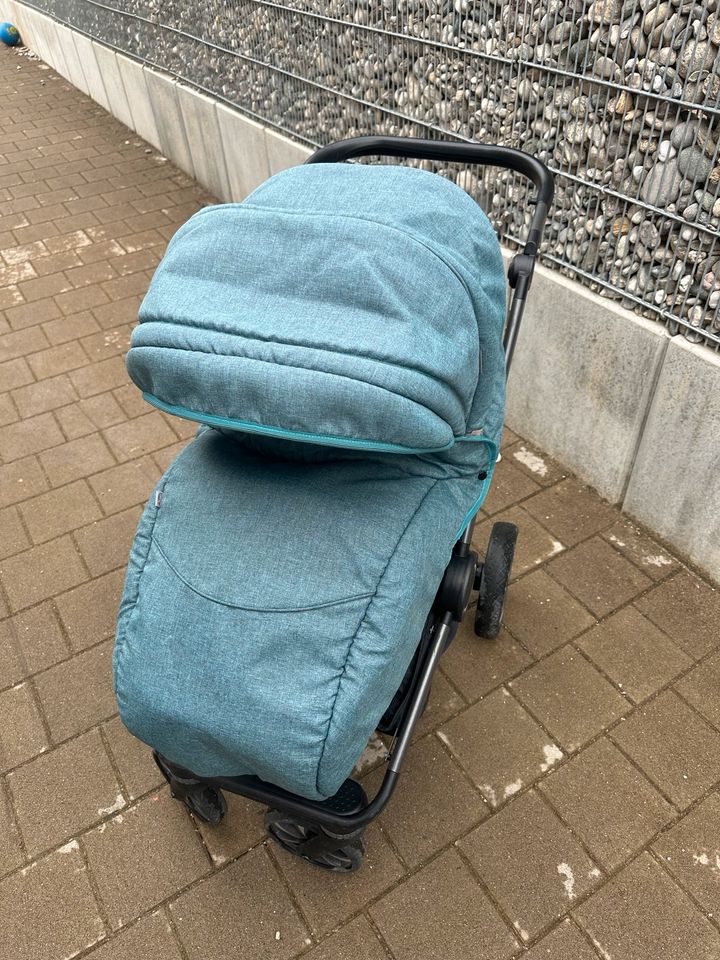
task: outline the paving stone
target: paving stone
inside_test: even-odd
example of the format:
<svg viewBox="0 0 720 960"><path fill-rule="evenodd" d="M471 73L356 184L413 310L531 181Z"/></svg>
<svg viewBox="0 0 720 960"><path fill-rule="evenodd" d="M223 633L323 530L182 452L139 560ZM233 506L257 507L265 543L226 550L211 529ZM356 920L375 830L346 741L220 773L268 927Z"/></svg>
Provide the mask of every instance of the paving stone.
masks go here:
<svg viewBox="0 0 720 960"><path fill-rule="evenodd" d="M483 509L487 514L492 515L506 509L541 489L540 486L523 471L513 464L510 459L504 458L495 467L493 474L492 484L483 505Z"/></svg>
<svg viewBox="0 0 720 960"><path fill-rule="evenodd" d="M572 921L568 919L563 921L550 933L526 953L522 955L523 960L597 960L598 955Z"/></svg>
<svg viewBox="0 0 720 960"><path fill-rule="evenodd" d="M84 559L92 575L97 576L126 564L141 512L141 507L134 507L102 520L97 520L89 526L75 532L75 540Z"/></svg>
<svg viewBox="0 0 720 960"><path fill-rule="evenodd" d="M41 543L55 538L65 533L85 525L102 516L100 509L87 483L82 479L23 502L20 506L24 521L34 542Z"/></svg>
<svg viewBox="0 0 720 960"><path fill-rule="evenodd" d="M196 820L197 826L203 838L204 843L215 865L218 866L245 853L264 839L266 835L264 820L267 808L243 797L225 792L225 796L228 806L228 813L219 826L211 826Z"/></svg>
<svg viewBox="0 0 720 960"><path fill-rule="evenodd" d="M542 656L577 636L595 623L593 617L565 590L541 569L511 583L509 588L503 619L504 623L515 637L536 657Z"/></svg>
<svg viewBox="0 0 720 960"><path fill-rule="evenodd" d="M113 929L117 929L209 872L210 863L190 818L181 805L170 797L168 789L163 789L118 814L110 820L86 834L84 840L89 862ZM236 897L235 908L241 902Z"/></svg>
<svg viewBox="0 0 720 960"><path fill-rule="evenodd" d="M56 345L83 337L99 330L99 325L91 313L87 311L72 315L61 316L56 319L44 323L42 328L51 344Z"/></svg>
<svg viewBox="0 0 720 960"><path fill-rule="evenodd" d="M35 547L2 562L0 573L12 607L16 611L32 605L77 585L87 579L87 575L76 550L69 536L63 537Z"/></svg>
<svg viewBox="0 0 720 960"><path fill-rule="evenodd" d="M9 393L4 393L0 395L0 426L4 426L11 423L15 422L20 418L16 407Z"/></svg>
<svg viewBox="0 0 720 960"><path fill-rule="evenodd" d="M16 615L13 619L16 640L29 671L33 673L47 668L69 656L70 651L64 637L55 611L48 601Z"/></svg>
<svg viewBox="0 0 720 960"><path fill-rule="evenodd" d="M87 956L93 960L147 960L151 957L155 960L183 960L179 947L176 941L167 918L162 911L158 911L143 918L129 928L122 931L111 940L92 950Z"/></svg>
<svg viewBox="0 0 720 960"><path fill-rule="evenodd" d="M98 731L91 731L37 758L8 775L8 783L12 793L19 824L28 851L33 856L80 832L92 824L126 805Z"/></svg>
<svg viewBox="0 0 720 960"><path fill-rule="evenodd" d="M371 907L370 914L397 960L415 960L419 958L452 958L456 960L476 960L480 944L484 960L499 960L510 957L517 951L518 943L493 905L456 852L452 850L445 853Z"/></svg>
<svg viewBox="0 0 720 960"><path fill-rule="evenodd" d="M273 845L273 854L286 880L314 933L321 936L328 933L362 908L364 904L376 898L401 878L405 872L383 835L377 823L373 821L367 829L364 836L366 851L362 868L358 873L350 875L334 874L332 884L327 883L326 871L308 868L308 864Z"/></svg>
<svg viewBox="0 0 720 960"><path fill-rule="evenodd" d="M30 456L6 465L0 466L0 506L5 506L16 503L47 489L48 485L36 456Z"/></svg>
<svg viewBox="0 0 720 960"><path fill-rule="evenodd" d="M44 413L0 428L0 456L7 463L33 454L63 442L65 439L51 413Z"/></svg>
<svg viewBox="0 0 720 960"><path fill-rule="evenodd" d="M22 865L24 858L19 836L12 816L9 799L2 781L0 781L0 879Z"/></svg>
<svg viewBox="0 0 720 960"><path fill-rule="evenodd" d="M320 945L303 955L303 960L388 960L388 955L380 943L374 930L366 918L361 915L324 940Z"/></svg>
<svg viewBox="0 0 720 960"><path fill-rule="evenodd" d="M616 613L581 637L576 643L623 692L637 702L644 700L689 667L693 662L666 635L640 614L635 607L631 606Z"/></svg>
<svg viewBox="0 0 720 960"><path fill-rule="evenodd" d="M244 960L256 960L258 956L292 958L307 942L307 931L285 890L264 848L260 847L198 885L171 903L171 914L189 960L224 960L229 956Z"/></svg>
<svg viewBox="0 0 720 960"><path fill-rule="evenodd" d="M128 383L113 390L113 395L122 408L127 418L129 419L143 415L149 411L149 405L144 399L141 393L134 384Z"/></svg>
<svg viewBox="0 0 720 960"><path fill-rule="evenodd" d="M566 478L567 472L563 466L555 461L544 452L518 437L514 442L503 446L503 457L541 486L551 486Z"/></svg>
<svg viewBox="0 0 720 960"><path fill-rule="evenodd" d="M116 618L124 579L124 570L119 570L101 577L59 596L56 601L57 608L68 635L72 649L78 651L84 649L114 635Z"/></svg>
<svg viewBox="0 0 720 960"><path fill-rule="evenodd" d="M68 374L80 397L86 398L110 390L127 382L128 378L123 359L124 358L115 356L103 361L97 362L73 371Z"/></svg>
<svg viewBox="0 0 720 960"><path fill-rule="evenodd" d="M40 460L52 486L60 486L112 467L116 462L100 435L96 433L89 434L40 453Z"/></svg>
<svg viewBox="0 0 720 960"><path fill-rule="evenodd" d="M698 659L712 650L720 641L718 626L720 622L720 591L709 586L687 571L683 572L661 584L637 601L636 606L651 620L681 646L691 656Z"/></svg>
<svg viewBox="0 0 720 960"><path fill-rule="evenodd" d="M166 423L158 410L126 422L109 428L104 433L111 449L119 461L123 461L136 458L174 442L176 437Z"/></svg>
<svg viewBox="0 0 720 960"><path fill-rule="evenodd" d="M601 738L543 781L539 789L550 799L553 806L602 866L609 870L614 870L655 836L675 815L674 809L660 795L650 783L610 742Z"/></svg>
<svg viewBox="0 0 720 960"><path fill-rule="evenodd" d="M490 892L510 919L521 939L526 942L537 936L554 921L572 909L574 903L600 883L601 872L570 832L538 796L531 791L518 798L462 840L459 845L487 885Z"/></svg>
<svg viewBox="0 0 720 960"><path fill-rule="evenodd" d="M413 741L418 739L437 727L446 720L458 713L467 705L465 701L440 671L436 671L433 680L429 699L424 711L418 722L413 735Z"/></svg>
<svg viewBox="0 0 720 960"><path fill-rule="evenodd" d="M163 785L165 781L153 759L150 747L138 740L127 731L118 716L103 724L103 730L113 758L118 769L128 796L133 800L150 791Z"/></svg>
<svg viewBox="0 0 720 960"><path fill-rule="evenodd" d="M652 848L663 861L665 867L709 914L717 918L720 889L720 840L718 836L718 825L720 821L720 795L712 793L654 843Z"/></svg>
<svg viewBox="0 0 720 960"><path fill-rule="evenodd" d="M0 363L0 382L5 390L12 390L23 386L33 381L33 376L24 358L20 357L16 359L8 361L4 363Z"/></svg>
<svg viewBox="0 0 720 960"><path fill-rule="evenodd" d="M22 417L28 417L49 411L75 401L77 396L71 383L65 374L21 387L13 391L13 399Z"/></svg>
<svg viewBox="0 0 720 960"><path fill-rule="evenodd" d="M473 613L472 608L462 622L453 643L443 656L441 663L444 672L468 700L475 701L499 686L508 679L518 674L532 662L531 658L505 629L494 642L476 636L473 627Z"/></svg>
<svg viewBox="0 0 720 960"><path fill-rule="evenodd" d="M105 938L105 928L98 911L85 865L75 842L0 882L0 916L3 920L2 937L3 957L14 960L67 960Z"/></svg>
<svg viewBox="0 0 720 960"><path fill-rule="evenodd" d="M17 508L13 506L0 510L0 530L2 534L0 541L0 560L4 559L28 548L32 545L26 533Z"/></svg>
<svg viewBox="0 0 720 960"><path fill-rule="evenodd" d="M84 413L99 430L123 421L127 418L110 391L82 399L78 405Z"/></svg>
<svg viewBox="0 0 720 960"><path fill-rule="evenodd" d="M584 539L610 526L617 518L618 514L617 510L602 500L589 488L573 478L569 478L548 489L538 493L522 504L524 508L563 543L568 546L572 546Z"/></svg>
<svg viewBox="0 0 720 960"><path fill-rule="evenodd" d="M566 750L574 751L604 728L630 710L631 706L591 664L570 645L554 653L531 668L510 684L511 689Z"/></svg>
<svg viewBox="0 0 720 960"><path fill-rule="evenodd" d="M690 673L676 684L676 688L683 698L693 705L700 713L716 727L720 728L720 698L718 694L720 690L720 653L713 655L693 669Z"/></svg>
<svg viewBox="0 0 720 960"><path fill-rule="evenodd" d="M628 518L621 516L614 525L603 532L603 537L610 541L616 549L633 562L648 576L654 580L665 579L670 574L679 569L680 563L645 533L638 525Z"/></svg>
<svg viewBox="0 0 720 960"><path fill-rule="evenodd" d="M435 736L429 736L411 746L403 767L401 784L382 816L382 828L404 861L413 868L475 826L490 813L488 806L467 781ZM364 779L366 791L370 797L378 788L385 770L384 765Z"/></svg>
<svg viewBox="0 0 720 960"><path fill-rule="evenodd" d="M29 685L24 682L0 693L0 772L10 769L34 757L48 748L48 740Z"/></svg>
<svg viewBox="0 0 720 960"><path fill-rule="evenodd" d="M593 941L602 957L614 960L686 960L691 957L712 960L720 959L720 934L647 853L643 854L576 911L577 919Z"/></svg>
<svg viewBox="0 0 720 960"><path fill-rule="evenodd" d="M496 515L477 524L473 535L473 545L483 559L492 525L498 521L514 523L518 527L519 533L512 568L512 577L515 578L531 570L564 550L564 545L545 529L521 507L515 507Z"/></svg>
<svg viewBox="0 0 720 960"><path fill-rule="evenodd" d="M69 738L112 716L117 709L112 688L112 642L108 641L81 653L36 676L34 682L52 738L56 742Z"/></svg>
<svg viewBox="0 0 720 960"><path fill-rule="evenodd" d="M0 621L0 689L4 689L17 684L25 676L25 670L17 650L14 631L9 620Z"/></svg>
<svg viewBox="0 0 720 960"><path fill-rule="evenodd" d="M75 370L88 365L88 359L79 343L75 341L52 347L29 356L28 362L35 376L38 380Z"/></svg>
<svg viewBox="0 0 720 960"><path fill-rule="evenodd" d="M643 591L653 582L602 538L595 537L553 560L548 569L553 576L598 617L603 617Z"/></svg>
<svg viewBox="0 0 720 960"><path fill-rule="evenodd" d="M720 779L720 734L706 723L672 691L666 691L635 713L612 731L612 738L641 768L654 783L682 810L686 807L709 787Z"/></svg>
<svg viewBox="0 0 720 960"><path fill-rule="evenodd" d="M521 788L533 782L563 757L562 751L505 689L499 689L443 726L437 734L455 756L492 807L498 807L514 796Z"/></svg>

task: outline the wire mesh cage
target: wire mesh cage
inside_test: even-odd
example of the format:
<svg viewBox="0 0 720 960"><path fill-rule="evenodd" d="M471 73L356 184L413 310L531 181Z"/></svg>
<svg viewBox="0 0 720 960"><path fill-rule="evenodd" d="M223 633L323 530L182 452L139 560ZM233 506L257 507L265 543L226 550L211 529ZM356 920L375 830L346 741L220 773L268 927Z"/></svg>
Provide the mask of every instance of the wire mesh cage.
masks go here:
<svg viewBox="0 0 720 960"><path fill-rule="evenodd" d="M523 148L547 163L557 176L556 197L543 250L545 263L693 340L720 348L720 18L716 0L541 0L286 0L211 0L201 5L185 0L34 0L33 6L128 55L181 79L310 146L360 134L393 134L481 141ZM507 245L516 245L531 217L514 174L467 168L441 170L482 203Z"/></svg>

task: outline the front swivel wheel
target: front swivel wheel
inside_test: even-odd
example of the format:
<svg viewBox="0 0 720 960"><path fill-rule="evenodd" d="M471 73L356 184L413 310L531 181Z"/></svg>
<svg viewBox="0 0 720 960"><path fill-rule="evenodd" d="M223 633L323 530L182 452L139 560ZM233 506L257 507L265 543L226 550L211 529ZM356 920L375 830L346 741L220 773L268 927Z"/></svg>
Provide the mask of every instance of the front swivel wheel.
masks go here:
<svg viewBox="0 0 720 960"><path fill-rule="evenodd" d="M218 825L227 813L227 803L222 791L203 781L196 778L189 772L176 767L159 754L153 750L153 759L166 780L170 786L172 796L184 804L189 811L198 819L213 826Z"/></svg>
<svg viewBox="0 0 720 960"><path fill-rule="evenodd" d="M513 558L519 529L514 524L503 522L496 522L492 527L484 563L478 567L475 585L479 592L474 627L476 635L488 639L495 639L500 631Z"/></svg>
<svg viewBox="0 0 720 960"><path fill-rule="evenodd" d="M355 872L361 865L365 850L360 830L350 835L337 835L331 833L317 823L293 817L282 811L275 809L269 809L265 818L265 825L270 837L288 852L326 870L344 873Z"/></svg>

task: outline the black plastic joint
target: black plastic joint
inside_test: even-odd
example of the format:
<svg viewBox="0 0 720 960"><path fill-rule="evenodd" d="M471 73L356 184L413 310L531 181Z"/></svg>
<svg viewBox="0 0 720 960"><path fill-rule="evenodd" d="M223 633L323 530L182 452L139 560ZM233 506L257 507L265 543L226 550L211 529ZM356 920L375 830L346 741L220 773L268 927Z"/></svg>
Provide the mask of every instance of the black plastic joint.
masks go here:
<svg viewBox="0 0 720 960"><path fill-rule="evenodd" d="M516 290L519 297L523 299L529 289L532 276L535 264L535 258L525 253L515 254L510 264L508 271L508 280L511 287Z"/></svg>

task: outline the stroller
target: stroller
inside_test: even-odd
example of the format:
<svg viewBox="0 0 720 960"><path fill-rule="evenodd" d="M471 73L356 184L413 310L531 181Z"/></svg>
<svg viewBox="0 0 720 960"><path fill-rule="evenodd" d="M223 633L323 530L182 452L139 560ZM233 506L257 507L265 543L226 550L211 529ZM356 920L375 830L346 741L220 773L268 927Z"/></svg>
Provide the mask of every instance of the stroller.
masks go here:
<svg viewBox="0 0 720 960"><path fill-rule="evenodd" d="M362 829L382 810L392 793L416 723L427 702L433 672L477 589L475 633L490 640L498 636L517 532L511 524L495 523L483 562L471 548L474 520L490 484L502 426L505 374L511 359L553 187L545 165L514 148L367 136L320 148L306 163L272 177L241 203L204 207L174 235L143 302L126 363L131 377L154 407L200 423L198 433L162 476L138 524L120 606L113 662L115 691L122 721L149 746L175 797L203 821L218 824L227 811L223 790L266 804L269 835L290 852L328 870L353 871L363 860ZM498 239L479 206L455 184L433 173L409 166L344 163L366 155L500 166L526 175L538 189L528 239L508 268L513 297L505 323L505 278ZM392 737L384 779L372 801L350 774L374 729Z"/></svg>

